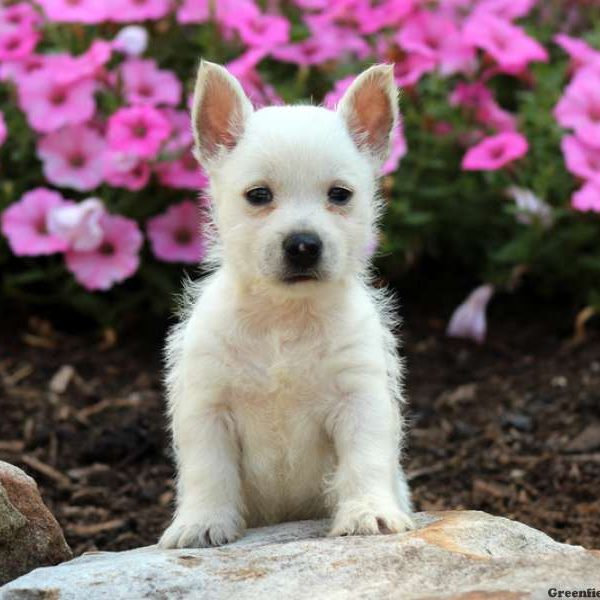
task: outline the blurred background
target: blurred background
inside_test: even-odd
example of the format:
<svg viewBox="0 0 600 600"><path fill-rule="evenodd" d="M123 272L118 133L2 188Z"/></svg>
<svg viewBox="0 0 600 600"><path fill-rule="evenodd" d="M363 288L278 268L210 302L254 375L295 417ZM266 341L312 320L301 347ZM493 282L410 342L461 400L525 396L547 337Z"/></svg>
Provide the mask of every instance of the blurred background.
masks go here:
<svg viewBox="0 0 600 600"><path fill-rule="evenodd" d="M403 121L394 135L392 153L382 171L381 192L388 204L379 239L372 242L378 285L391 284L400 299L411 429L407 446L407 467L417 509L475 508L520 519L562 540L598 548L600 541L600 2L587 0L3 0L0 11L0 457L34 475L76 554L91 549L123 549L154 542L169 518L173 496L173 476L161 386L161 350L183 276L201 277L207 215L206 177L192 158L188 108L199 57L224 64L239 80L256 106L284 103L318 103L333 108L359 71L376 62L394 63Z"/></svg>

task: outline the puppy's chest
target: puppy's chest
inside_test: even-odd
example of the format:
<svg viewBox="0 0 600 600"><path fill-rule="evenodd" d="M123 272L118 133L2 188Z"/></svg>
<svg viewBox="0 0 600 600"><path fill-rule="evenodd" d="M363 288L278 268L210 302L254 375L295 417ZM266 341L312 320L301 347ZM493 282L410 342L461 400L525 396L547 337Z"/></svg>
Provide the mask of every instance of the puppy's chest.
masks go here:
<svg viewBox="0 0 600 600"><path fill-rule="evenodd" d="M329 353L328 344L319 335L286 335L275 331L247 339L237 346L229 348L227 360L231 376L230 387L232 396L231 401L234 406L239 402L255 404L254 409L276 410L278 406L283 408L291 404L298 407L313 398L317 390L324 391L331 383L328 373Z"/></svg>

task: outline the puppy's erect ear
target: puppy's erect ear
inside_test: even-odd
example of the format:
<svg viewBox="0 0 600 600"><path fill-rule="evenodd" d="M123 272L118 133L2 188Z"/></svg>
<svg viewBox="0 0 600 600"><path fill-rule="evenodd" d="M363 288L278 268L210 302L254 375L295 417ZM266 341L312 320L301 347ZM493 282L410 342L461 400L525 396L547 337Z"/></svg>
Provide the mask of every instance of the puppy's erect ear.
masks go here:
<svg viewBox="0 0 600 600"><path fill-rule="evenodd" d="M252 105L243 90L239 82L224 68L216 64L203 60L200 65L197 77L192 108L192 125L195 142L195 157L206 166L222 155L226 151L233 149L243 133L247 119L253 111Z"/></svg>
<svg viewBox="0 0 600 600"><path fill-rule="evenodd" d="M389 154L391 133L398 120L398 93L393 74L393 66L383 64L371 67L358 76L343 96L338 107L338 111L342 116L351 135L358 147L369 154L379 163L383 163Z"/></svg>

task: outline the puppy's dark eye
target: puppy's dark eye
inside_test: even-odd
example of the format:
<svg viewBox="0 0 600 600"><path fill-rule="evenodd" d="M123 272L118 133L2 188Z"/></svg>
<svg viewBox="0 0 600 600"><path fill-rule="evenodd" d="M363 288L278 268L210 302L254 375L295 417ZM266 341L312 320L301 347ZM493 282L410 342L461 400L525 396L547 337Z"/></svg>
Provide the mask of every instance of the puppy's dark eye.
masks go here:
<svg viewBox="0 0 600 600"><path fill-rule="evenodd" d="M328 197L329 201L336 205L344 205L348 203L352 195L351 191L345 188L335 186L328 189Z"/></svg>
<svg viewBox="0 0 600 600"><path fill-rule="evenodd" d="M271 202L273 198L273 195L271 191L268 187L257 187L249 190L245 193L245 197L250 204L257 206L265 205Z"/></svg>

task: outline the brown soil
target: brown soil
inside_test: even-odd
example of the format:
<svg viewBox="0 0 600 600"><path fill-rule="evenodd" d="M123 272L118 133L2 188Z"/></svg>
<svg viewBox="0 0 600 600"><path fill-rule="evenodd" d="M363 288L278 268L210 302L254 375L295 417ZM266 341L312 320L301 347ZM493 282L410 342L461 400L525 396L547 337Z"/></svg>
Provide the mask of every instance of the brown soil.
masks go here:
<svg viewBox="0 0 600 600"><path fill-rule="evenodd" d="M404 353L408 358L409 433L406 462L417 509L479 509L521 520L565 542L600 548L600 332L591 328L583 344L568 345L563 309L517 315L511 305L498 308L494 314L488 343L483 346L445 338L439 308L435 312L410 299L405 301ZM118 338L60 333L46 321L32 318L3 325L0 347L0 458L22 467L37 479L47 504L61 524L76 555L92 549L119 550L154 543L169 519L173 496L173 475L160 381L161 372L160 349L164 328L136 336L131 332Z"/></svg>

